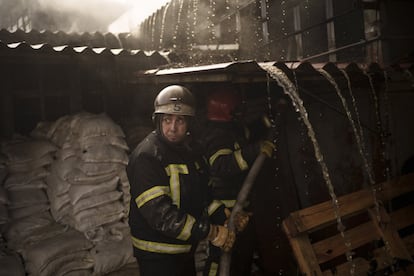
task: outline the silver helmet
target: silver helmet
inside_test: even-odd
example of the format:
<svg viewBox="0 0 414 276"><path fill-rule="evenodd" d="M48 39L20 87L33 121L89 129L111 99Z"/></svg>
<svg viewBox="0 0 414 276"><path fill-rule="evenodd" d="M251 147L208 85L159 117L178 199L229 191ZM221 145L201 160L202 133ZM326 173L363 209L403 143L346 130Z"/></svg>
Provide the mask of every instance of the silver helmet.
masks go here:
<svg viewBox="0 0 414 276"><path fill-rule="evenodd" d="M178 85L170 85L160 91L156 98L154 102L154 115L159 114L169 114L191 116L195 116L195 101L193 96L191 92L186 88L182 86Z"/></svg>

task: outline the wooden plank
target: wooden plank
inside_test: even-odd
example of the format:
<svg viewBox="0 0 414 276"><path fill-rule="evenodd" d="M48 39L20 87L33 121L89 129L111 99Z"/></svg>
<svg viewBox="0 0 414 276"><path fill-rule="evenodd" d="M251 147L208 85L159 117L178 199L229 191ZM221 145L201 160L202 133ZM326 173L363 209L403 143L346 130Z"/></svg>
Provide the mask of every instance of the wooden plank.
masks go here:
<svg viewBox="0 0 414 276"><path fill-rule="evenodd" d="M318 260L319 264L326 262L344 254L349 250L345 243L344 239L339 232L337 235L331 237L312 244L313 249ZM352 250L366 244L381 237L376 231L376 229L372 222L366 222L351 229L345 232L345 237L350 241Z"/></svg>
<svg viewBox="0 0 414 276"><path fill-rule="evenodd" d="M398 230L414 224L414 205L410 205L406 207L405 207L393 212L390 214L392 222L394 226Z"/></svg>
<svg viewBox="0 0 414 276"><path fill-rule="evenodd" d="M373 188L369 188L345 195L338 198L339 206L339 213L342 217L350 215L369 208L374 205L373 189L376 189L377 200L386 201L391 199L397 196L414 190L414 174L409 174L397 179L377 185ZM286 220L291 220L287 224L289 233L293 236L303 232L310 231L324 226L330 222L336 219L331 200L291 213Z"/></svg>
<svg viewBox="0 0 414 276"><path fill-rule="evenodd" d="M390 257L386 252L385 248L381 247L373 251L373 256L378 266L376 270L377 271L385 269L391 262ZM361 258L356 258L352 261L355 267L355 275L366 275L370 268L370 263L368 260ZM351 263L347 262L340 265L336 266L335 270L336 274L333 274L331 270L327 270L323 271L324 276L343 275L350 275ZM406 245L410 244L412 245L407 247L411 250L409 250L412 255L414 254L414 234L403 239ZM400 274L403 275L414 275L414 265L412 264L407 267L408 274ZM403 270L401 273L405 273ZM392 274L395 275L400 275L398 274Z"/></svg>
<svg viewBox="0 0 414 276"><path fill-rule="evenodd" d="M369 210L370 215L378 232L381 236L387 248L386 249L391 256L404 260L413 261L410 254L405 246L398 233L396 228L392 225L390 216L386 212L384 208L380 207L379 210L379 214L380 218L378 218L378 210Z"/></svg>
<svg viewBox="0 0 414 276"><path fill-rule="evenodd" d="M407 236L403 238L404 244L405 244L407 249L413 257L414 253L414 234Z"/></svg>
<svg viewBox="0 0 414 276"><path fill-rule="evenodd" d="M352 275L351 272L351 265L353 264L354 266L354 275L367 275L367 271L369 270L370 266L368 261L362 258L355 258L352 264L349 262L347 262L336 267L335 271L327 270L323 271L323 275L326 276L348 275Z"/></svg>
<svg viewBox="0 0 414 276"><path fill-rule="evenodd" d="M328 238L312 244L313 249L318 260L319 264L323 263L346 253L348 249L345 244L343 237L339 233L334 236ZM354 249L376 239L381 238L372 222L367 222L345 232L346 237L351 240L351 248ZM391 214L391 219L395 229L401 229L410 225L414 224L414 205L400 209ZM414 255L414 246L411 250L407 248L411 255ZM408 238L407 241L403 240L406 246L407 247Z"/></svg>
<svg viewBox="0 0 414 276"><path fill-rule="evenodd" d="M301 271L307 275L312 275L316 276L318 275L322 275L317 259L314 253L309 239L306 234L302 234L293 238L288 235L288 238L292 248ZM285 227L284 223L282 227Z"/></svg>

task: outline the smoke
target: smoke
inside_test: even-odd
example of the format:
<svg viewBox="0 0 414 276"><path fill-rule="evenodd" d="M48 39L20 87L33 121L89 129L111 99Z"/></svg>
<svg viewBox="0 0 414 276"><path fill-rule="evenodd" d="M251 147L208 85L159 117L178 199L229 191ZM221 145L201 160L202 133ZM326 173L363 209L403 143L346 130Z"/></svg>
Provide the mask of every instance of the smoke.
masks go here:
<svg viewBox="0 0 414 276"><path fill-rule="evenodd" d="M138 31L138 25L142 22L148 17L168 2L172 2L169 0L134 0L134 6L109 26L109 31L116 33L123 32L130 32L134 31L134 32Z"/></svg>
<svg viewBox="0 0 414 276"><path fill-rule="evenodd" d="M94 32L96 31L107 32L108 25L115 20L124 12L133 6L129 3L132 1L120 0L73 0L69 1L55 0L39 0L35 1L31 0L36 4L32 4L32 11L34 19L34 29L58 30L68 32Z"/></svg>

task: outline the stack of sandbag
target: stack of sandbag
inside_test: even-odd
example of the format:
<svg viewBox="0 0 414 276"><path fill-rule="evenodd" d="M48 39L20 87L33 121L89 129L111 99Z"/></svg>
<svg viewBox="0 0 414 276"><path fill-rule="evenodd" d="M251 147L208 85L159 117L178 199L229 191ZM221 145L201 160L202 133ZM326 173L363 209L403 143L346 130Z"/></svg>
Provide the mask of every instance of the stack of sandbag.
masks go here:
<svg viewBox="0 0 414 276"><path fill-rule="evenodd" d="M51 215L49 202L46 192L47 186L45 180L49 174L49 170L54 158L57 147L52 143L44 139L32 139L19 137L18 139L2 144L1 150L7 157L7 169L9 173L4 182L4 187L7 192L9 204L8 205L9 221L6 225L4 235L6 239L8 248L12 249L17 252L23 257L25 270L30 275L62 275L66 273L84 271L90 274L94 264L90 252L93 244L81 233L57 223ZM68 256L73 256L69 260Z"/></svg>
<svg viewBox="0 0 414 276"><path fill-rule="evenodd" d="M18 253L8 248L6 243L4 239L0 233L0 276L11 276L9 275L18 276L24 276L26 275L23 263L22 262L21 258Z"/></svg>
<svg viewBox="0 0 414 276"><path fill-rule="evenodd" d="M1 151L0 153L0 234L3 232L4 226L8 221L9 220L7 206L9 202L8 199L7 194L3 186L3 184L6 178L7 174L7 170L6 165L7 159L5 155L1 154Z"/></svg>
<svg viewBox="0 0 414 276"><path fill-rule="evenodd" d="M7 175L7 168L6 166L7 160L6 156L0 153L0 276L6 276L10 275L23 276L25 275L25 270L19 254L13 250L9 249L6 242L3 237L3 232L7 223L9 222L8 209L7 207L9 203L7 193L3 186L5 180Z"/></svg>
<svg viewBox="0 0 414 276"><path fill-rule="evenodd" d="M8 242L14 248L19 249L24 241L25 234L30 235L29 230L24 225L26 220L35 220L39 217L49 216L50 220L52 220L49 213L49 201L46 192L46 187L45 179L48 174L48 169L53 160L54 153L57 148L50 142L46 140L32 140L25 137L18 137L10 141L2 143L1 147L1 151L7 158L7 168L8 174L3 184L4 189L6 190L9 202L8 207L8 214L10 221L6 228L5 235ZM22 229L16 229L13 232L15 226L22 224Z"/></svg>
<svg viewBox="0 0 414 276"><path fill-rule="evenodd" d="M122 129L104 114L79 113L75 115L62 117L49 126L49 131L36 131L37 135L43 132L58 148L55 159L50 168L50 173L47 177L47 193L50 201L51 213L56 221L69 226L83 233L94 245L90 252L94 261L94 273L100 275L113 271L131 262L136 262L132 254L132 248L130 232L127 222L130 201L129 184L125 170L128 160L128 149Z"/></svg>

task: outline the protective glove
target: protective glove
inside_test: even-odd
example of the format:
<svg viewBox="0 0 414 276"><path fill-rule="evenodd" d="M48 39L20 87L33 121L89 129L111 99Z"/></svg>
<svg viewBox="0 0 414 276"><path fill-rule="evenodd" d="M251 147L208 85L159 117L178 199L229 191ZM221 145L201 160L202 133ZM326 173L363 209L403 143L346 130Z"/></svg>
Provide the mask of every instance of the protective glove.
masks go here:
<svg viewBox="0 0 414 276"><path fill-rule="evenodd" d="M265 140L261 142L260 147L260 152L265 154L268 158L271 158L276 148L275 144L272 142L268 140Z"/></svg>
<svg viewBox="0 0 414 276"><path fill-rule="evenodd" d="M208 239L213 245L222 249L223 251L228 252L231 250L235 241L235 234L234 232L229 230L227 227L219 225L210 225L210 231L208 235Z"/></svg>
<svg viewBox="0 0 414 276"><path fill-rule="evenodd" d="M237 232L242 232L246 227L250 219L250 216L253 214L249 212L246 212L242 210L242 211L236 213L235 217L234 218L234 225ZM225 222L225 226L227 226L229 217L230 217L231 213L230 209L229 211L226 207L225 212L227 219Z"/></svg>

